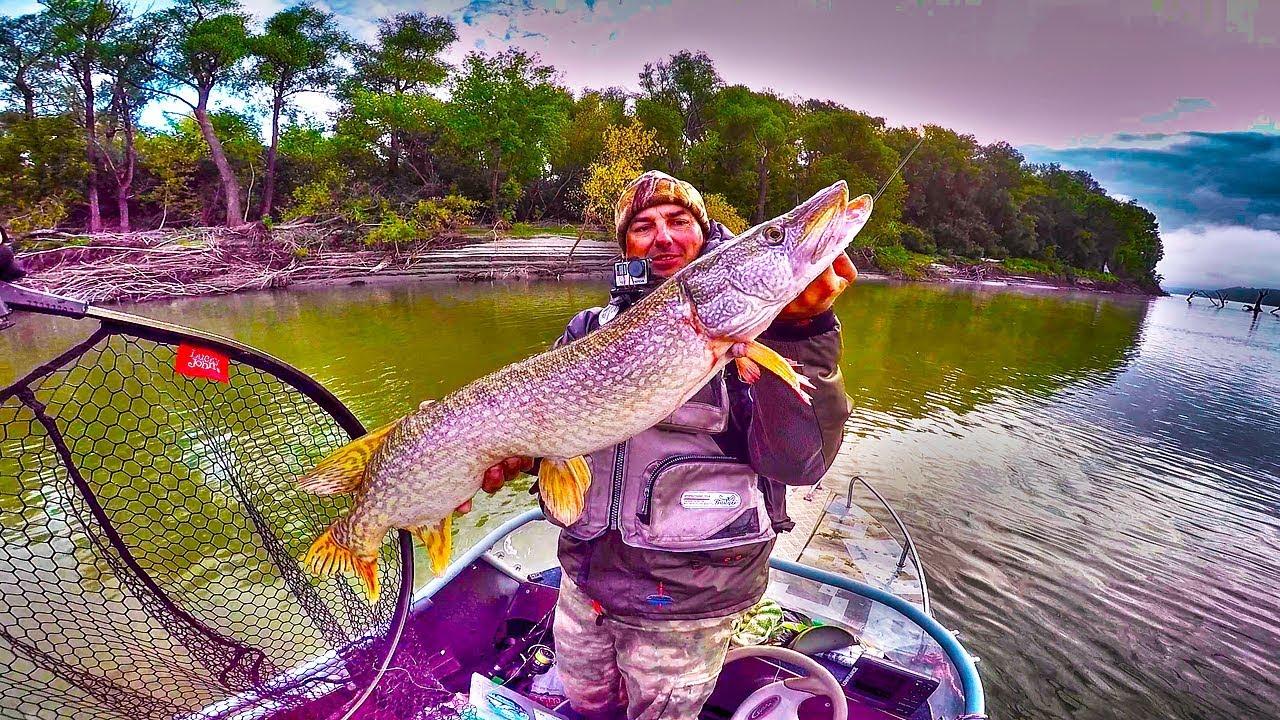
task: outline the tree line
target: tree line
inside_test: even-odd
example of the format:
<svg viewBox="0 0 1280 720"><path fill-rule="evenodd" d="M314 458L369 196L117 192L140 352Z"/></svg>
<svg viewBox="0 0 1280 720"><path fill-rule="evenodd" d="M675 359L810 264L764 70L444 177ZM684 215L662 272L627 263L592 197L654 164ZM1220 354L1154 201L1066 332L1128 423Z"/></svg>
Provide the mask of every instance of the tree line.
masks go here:
<svg viewBox="0 0 1280 720"><path fill-rule="evenodd" d="M470 52L455 66L443 58L459 38L455 24L441 16L409 12L379 19L374 40L361 43L343 32L333 15L303 2L257 23L236 0L182 0L165 9L133 16L120 0L43 0L42 12L0 19L0 102L0 220L18 230L62 224L98 231L307 218L339 218L373 235L398 222L412 236L416 217L479 213L492 222L610 220L611 193L641 170L655 167L692 182L704 192L716 218L738 227L784 212L819 189L842 178L854 193L875 193L909 153L903 172L887 185L859 242L945 256L1036 259L1155 284L1162 248L1155 216L1135 202L1116 201L1086 172L1028 163L1008 142L984 143L937 125L908 129L828 100L806 99L725 82L706 53L687 50L643 65L635 93L616 87L571 92L554 69L526 51ZM337 111L325 122L299 118L298 98L308 92L334 98ZM139 125L142 109L162 100L183 109L159 129ZM219 95L244 98L245 112L209 106Z"/></svg>

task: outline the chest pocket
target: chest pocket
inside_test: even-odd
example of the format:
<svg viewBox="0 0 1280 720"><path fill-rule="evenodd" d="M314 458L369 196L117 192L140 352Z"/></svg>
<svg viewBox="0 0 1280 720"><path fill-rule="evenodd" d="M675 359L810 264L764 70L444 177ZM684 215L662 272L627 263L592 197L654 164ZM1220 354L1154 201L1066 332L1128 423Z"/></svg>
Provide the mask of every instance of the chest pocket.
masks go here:
<svg viewBox="0 0 1280 720"><path fill-rule="evenodd" d="M706 433L713 434L722 432L728 428L730 412L728 392L723 370L701 388L692 398L661 421L655 426L665 430L690 433Z"/></svg>

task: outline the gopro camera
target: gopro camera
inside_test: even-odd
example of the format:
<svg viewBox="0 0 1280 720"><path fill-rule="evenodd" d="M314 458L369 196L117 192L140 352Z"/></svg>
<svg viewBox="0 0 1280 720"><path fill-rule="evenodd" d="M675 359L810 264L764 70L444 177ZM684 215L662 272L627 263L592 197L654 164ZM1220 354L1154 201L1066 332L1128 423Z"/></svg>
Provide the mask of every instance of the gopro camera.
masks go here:
<svg viewBox="0 0 1280 720"><path fill-rule="evenodd" d="M648 285L650 281L650 262L648 258L637 258L614 263L614 275L613 286L620 289L642 287Z"/></svg>

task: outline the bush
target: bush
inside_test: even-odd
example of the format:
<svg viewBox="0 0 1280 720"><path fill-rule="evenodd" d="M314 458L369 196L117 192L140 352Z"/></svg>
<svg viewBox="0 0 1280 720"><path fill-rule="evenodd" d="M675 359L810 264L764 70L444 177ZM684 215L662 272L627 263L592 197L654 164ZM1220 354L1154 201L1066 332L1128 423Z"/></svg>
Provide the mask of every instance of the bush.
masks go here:
<svg viewBox="0 0 1280 720"><path fill-rule="evenodd" d="M931 254L936 252L937 248L933 238L923 230L912 225L903 223L898 225L898 240L904 248L913 252Z"/></svg>
<svg viewBox="0 0 1280 720"><path fill-rule="evenodd" d="M50 196L38 200L35 204L28 207L20 207L13 210L14 214L5 221L6 229L14 235L21 235L36 230L53 228L67 216L66 204L61 196Z"/></svg>
<svg viewBox="0 0 1280 720"><path fill-rule="evenodd" d="M365 236L364 243L370 246L380 246L391 245L398 248L401 244L410 244L419 237L419 229L394 212L387 212L383 217L383 222Z"/></svg>
<svg viewBox="0 0 1280 720"><path fill-rule="evenodd" d="M364 241L368 246L391 245L397 247L421 240L428 241L445 234L455 233L473 222L475 213L483 206L482 202L451 194L444 197L419 201L406 218L392 210L389 203L384 200L381 205L383 216L382 223L365 236Z"/></svg>
<svg viewBox="0 0 1280 720"><path fill-rule="evenodd" d="M747 221L741 216L736 208L721 194L715 193L702 195L709 218L724 225L728 230L736 235L741 233L750 227Z"/></svg>
<svg viewBox="0 0 1280 720"><path fill-rule="evenodd" d="M924 276L926 267L936 259L932 256L916 253L897 245L889 245L874 248L874 262L885 272L891 274L897 274L912 280L919 280Z"/></svg>
<svg viewBox="0 0 1280 720"><path fill-rule="evenodd" d="M443 198L419 201L410 215L411 222L418 227L423 234L434 237L443 233L454 233L474 222L475 214L481 208L482 202L451 193Z"/></svg>

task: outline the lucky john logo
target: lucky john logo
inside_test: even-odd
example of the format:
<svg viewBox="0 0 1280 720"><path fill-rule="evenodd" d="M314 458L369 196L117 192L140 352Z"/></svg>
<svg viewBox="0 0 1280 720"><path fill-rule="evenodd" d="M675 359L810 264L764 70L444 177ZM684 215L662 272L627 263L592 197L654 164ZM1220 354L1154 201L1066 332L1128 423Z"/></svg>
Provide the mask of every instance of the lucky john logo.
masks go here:
<svg viewBox="0 0 1280 720"><path fill-rule="evenodd" d="M224 383L229 383L229 361L227 357L215 351L189 345L184 343L179 346L175 361L175 372L191 377L205 378Z"/></svg>

